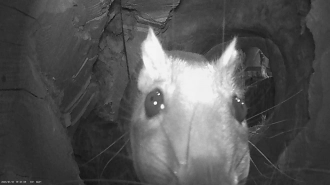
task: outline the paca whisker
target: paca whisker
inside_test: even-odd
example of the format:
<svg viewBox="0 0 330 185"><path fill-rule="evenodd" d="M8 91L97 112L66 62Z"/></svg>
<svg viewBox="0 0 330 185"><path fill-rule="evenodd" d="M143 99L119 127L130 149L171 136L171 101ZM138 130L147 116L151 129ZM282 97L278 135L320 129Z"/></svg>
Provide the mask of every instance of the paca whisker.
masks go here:
<svg viewBox="0 0 330 185"><path fill-rule="evenodd" d="M251 161L253 165L261 176L266 178L266 175L265 175L260 171L258 167L255 163L251 157L250 160Z"/></svg>
<svg viewBox="0 0 330 185"><path fill-rule="evenodd" d="M168 173L164 173L170 177L174 177L172 179L174 178L176 182L178 182L178 178L174 171L172 169L169 165L169 164L165 163L167 162L163 160L157 155L154 154L156 153L150 152L151 151L147 150L147 146L142 146L141 144L141 148L146 148L146 150L150 156L150 158L154 159L158 163L165 167L165 168ZM157 171L160 173L158 174L163 174L163 172L156 168L154 168L151 166L152 169L149 170L153 171ZM176 164L179 164L179 160L178 160L175 155L174 158L176 158ZM169 147L171 148L168 150L172 150L174 153L173 147Z"/></svg>
<svg viewBox="0 0 330 185"><path fill-rule="evenodd" d="M253 143L249 141L249 144L255 148L266 160L268 162L274 167L277 168L267 157L267 156L263 154L263 152L256 147Z"/></svg>
<svg viewBox="0 0 330 185"><path fill-rule="evenodd" d="M112 156L108 161L104 167L101 173L100 172L100 176L101 178L105 170L111 161L124 149L129 141L129 139L127 139L123 145L115 154L115 155ZM121 138L125 136L125 134L124 134L114 142L104 150L104 151L108 150L111 146L115 144L115 142L118 142Z"/></svg>
<svg viewBox="0 0 330 185"><path fill-rule="evenodd" d="M278 121L271 123L267 123L266 119L261 122L257 124L251 123L252 125L256 125L254 126L249 129L249 133L250 137L253 136L257 134L259 134L263 133L269 129L270 127L280 123L295 120L293 119L286 119Z"/></svg>
<svg viewBox="0 0 330 185"><path fill-rule="evenodd" d="M253 143L249 141L249 145L250 143L252 147L253 146L264 158L269 163L270 167L274 168L275 170L279 172L286 177L293 180L297 180L296 179L288 175L281 170L267 158L267 156L263 154L263 152L256 147Z"/></svg>
<svg viewBox="0 0 330 185"><path fill-rule="evenodd" d="M302 183L302 181L300 181L300 180L293 177L284 172L278 168L275 168L274 172L273 170L273 174L276 174L277 171L284 176L289 179L293 180L298 183ZM274 167L271 165L267 166L270 167ZM285 172L290 172L288 171L287 171Z"/></svg>
<svg viewBox="0 0 330 185"><path fill-rule="evenodd" d="M278 170L279 172L280 170L265 156L267 155L264 155L262 151L257 148L253 143L249 141L249 144L255 148L266 160L267 161L271 164L271 166ZM253 161L251 157L251 161L252 163L255 167L261 176L266 177L258 168L254 161Z"/></svg>
<svg viewBox="0 0 330 185"><path fill-rule="evenodd" d="M126 131L123 135L118 138L107 147L95 156L86 162L79 166L84 166L86 165L97 158L105 152L115 144L123 138L129 133L127 132Z"/></svg>
<svg viewBox="0 0 330 185"><path fill-rule="evenodd" d="M246 119L247 121L264 113L277 107L281 105L297 95L303 91L302 89L293 95L282 101L276 105L272 106L272 107L265 110L257 114L254 114L256 115L249 117L251 118Z"/></svg>
<svg viewBox="0 0 330 185"><path fill-rule="evenodd" d="M246 88L247 89L254 86L259 83L263 81L269 79L267 78L262 78L264 79L260 79L256 81L251 84L247 85ZM271 76L270 78L272 78Z"/></svg>
<svg viewBox="0 0 330 185"><path fill-rule="evenodd" d="M267 128L268 127L284 122L296 120L294 119L283 119L285 120L281 120L271 123L267 124Z"/></svg>
<svg viewBox="0 0 330 185"><path fill-rule="evenodd" d="M304 129L306 129L306 127L294 127L296 128L285 131L279 133L269 137L271 139L273 139L274 138L282 135L285 134L296 131L297 133L303 130Z"/></svg>

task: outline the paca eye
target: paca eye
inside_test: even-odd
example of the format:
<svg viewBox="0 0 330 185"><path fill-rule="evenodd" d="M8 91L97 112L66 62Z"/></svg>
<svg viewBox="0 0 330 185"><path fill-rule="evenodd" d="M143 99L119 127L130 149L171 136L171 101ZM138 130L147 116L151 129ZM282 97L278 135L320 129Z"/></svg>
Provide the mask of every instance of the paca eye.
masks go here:
<svg viewBox="0 0 330 185"><path fill-rule="evenodd" d="M243 122L247 114L247 109L245 104L244 101L236 96L235 97L234 95L232 103L233 102L234 111L234 115L238 122L239 121L241 123Z"/></svg>
<svg viewBox="0 0 330 185"><path fill-rule="evenodd" d="M157 88L147 94L145 101L145 108L146 116L150 118L151 118L158 114L161 110L165 109L163 93L162 92L160 89Z"/></svg>

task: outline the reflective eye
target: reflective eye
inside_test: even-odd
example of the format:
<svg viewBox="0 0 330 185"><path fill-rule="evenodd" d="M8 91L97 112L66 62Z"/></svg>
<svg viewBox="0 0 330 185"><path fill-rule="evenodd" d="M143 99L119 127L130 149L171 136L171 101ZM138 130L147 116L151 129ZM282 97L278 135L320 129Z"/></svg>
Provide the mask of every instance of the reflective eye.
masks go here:
<svg viewBox="0 0 330 185"><path fill-rule="evenodd" d="M239 121L241 123L243 122L247 114L247 109L245 103L241 99L236 96L235 97L234 95L232 103L233 102L234 111L234 115L238 122Z"/></svg>
<svg viewBox="0 0 330 185"><path fill-rule="evenodd" d="M146 116L150 118L151 118L158 114L161 110L165 109L163 93L162 92L160 89L157 88L147 94L145 101L145 108Z"/></svg>

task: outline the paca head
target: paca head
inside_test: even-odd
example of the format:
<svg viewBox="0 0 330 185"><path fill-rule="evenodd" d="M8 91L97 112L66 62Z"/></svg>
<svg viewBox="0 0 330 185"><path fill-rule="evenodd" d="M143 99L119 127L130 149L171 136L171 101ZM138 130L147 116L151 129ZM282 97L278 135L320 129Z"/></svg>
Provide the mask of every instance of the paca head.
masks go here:
<svg viewBox="0 0 330 185"><path fill-rule="evenodd" d="M142 57L144 65L139 74L137 87L140 93L137 97L131 123L130 136L134 166L139 178L143 181L155 185L214 185L231 185L243 183L249 171L249 164L248 133L245 118L247 109L241 99L243 95L243 90L237 83L237 68L240 64L238 53L235 48L236 38L231 42L218 60L210 63L203 57L197 54L177 51L168 52L163 50L161 44L150 28L148 35L142 44Z"/></svg>

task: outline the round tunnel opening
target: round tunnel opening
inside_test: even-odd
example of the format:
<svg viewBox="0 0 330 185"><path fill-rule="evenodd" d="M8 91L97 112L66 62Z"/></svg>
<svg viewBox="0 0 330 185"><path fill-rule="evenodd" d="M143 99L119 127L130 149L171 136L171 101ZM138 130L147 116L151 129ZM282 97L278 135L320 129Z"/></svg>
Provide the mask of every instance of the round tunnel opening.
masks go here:
<svg viewBox="0 0 330 185"><path fill-rule="evenodd" d="M245 59L243 63L244 67L244 80L246 93L245 94L245 101L248 107L248 113L246 118L248 123L248 126L251 127L264 123L268 117L272 114L274 105L275 89L274 80L272 76L272 72L269 64L270 62L268 57L264 54L260 48L256 47L249 47L251 48L244 49L243 52L245 55Z"/></svg>
<svg viewBox="0 0 330 185"><path fill-rule="evenodd" d="M248 125L250 128L254 127L258 125L264 125L266 121L271 117L274 110L275 100L275 82L273 76L273 72L271 68L271 62L269 58L270 53L264 52L265 48L261 49L261 47L256 47L253 41L260 42L258 43L264 42L264 38L238 38L238 42L237 47L242 56L242 67L238 70L238 75L241 75L243 85L245 89L245 103L247 104L248 112L246 117ZM220 57L225 47L228 43L224 42L213 46L205 55L206 58L211 61L215 60Z"/></svg>

